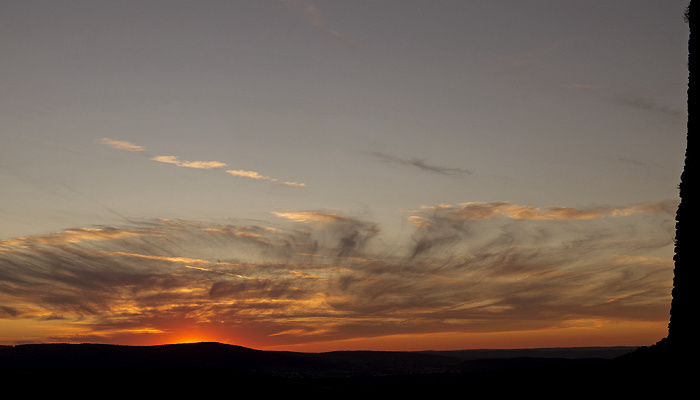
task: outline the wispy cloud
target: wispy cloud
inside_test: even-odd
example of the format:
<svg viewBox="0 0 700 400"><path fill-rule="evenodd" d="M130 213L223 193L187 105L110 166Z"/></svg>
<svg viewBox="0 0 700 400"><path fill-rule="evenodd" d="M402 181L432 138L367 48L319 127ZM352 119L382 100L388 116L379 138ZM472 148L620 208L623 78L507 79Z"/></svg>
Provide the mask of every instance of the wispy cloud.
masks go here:
<svg viewBox="0 0 700 400"><path fill-rule="evenodd" d="M303 15L306 21L313 26L321 29L328 34L340 40L346 44L352 46L356 45L356 41L339 31L328 27L324 17L316 5L311 0L280 0L285 4Z"/></svg>
<svg viewBox="0 0 700 400"><path fill-rule="evenodd" d="M332 249L333 257L362 259L366 256L363 252L371 242L381 231L378 225L372 222L336 213L317 211L286 211L272 213L277 216L293 222L311 225L322 233L321 235L313 234L309 237L316 246L320 246L326 249Z"/></svg>
<svg viewBox="0 0 700 400"><path fill-rule="evenodd" d="M414 238L413 256L433 256L435 250L451 248L457 243L464 243L467 237L474 246L486 248L499 243L511 244L516 240L545 246L560 245L568 241L582 245L587 241L601 243L608 239L606 235L614 236L619 234L610 232L615 229L636 224L647 226L652 223L658 224L657 239L664 243L671 243L672 236L674 212L678 202L668 201L616 207L610 206L581 209L569 207L548 207L540 208L503 202L483 203L479 202L463 203L456 206L448 205L425 206L411 213L409 220L417 229ZM596 237L576 238L582 229L589 230L591 235L600 235ZM492 237L485 232L500 233ZM648 233L632 232L630 236ZM621 242L612 242L612 246L618 245L622 246ZM580 254L583 260L590 255Z"/></svg>
<svg viewBox="0 0 700 400"><path fill-rule="evenodd" d="M422 159L414 158L406 159L394 156L384 153L376 151L372 151L370 154L383 161L414 167L429 172L447 175L460 174L472 174L472 171L460 168L441 166L427 163Z"/></svg>
<svg viewBox="0 0 700 400"><path fill-rule="evenodd" d="M137 145L127 141L123 141L115 140L107 138L101 138L99 142L117 149L124 150L132 152L144 152L146 149L142 146Z"/></svg>
<svg viewBox="0 0 700 400"><path fill-rule="evenodd" d="M437 213L452 220L482 220L506 218L520 220L575 220L625 216L640 213L672 212L672 205L667 202L639 204L631 206L617 207L606 206L583 209L570 207L554 206L542 208L526 205L520 205L507 202L471 202L460 204L456 206L447 205L425 206L414 216L413 221L418 221L419 215L425 215L426 211L432 212L433 217Z"/></svg>
<svg viewBox="0 0 700 400"><path fill-rule="evenodd" d="M285 3L293 7L304 15L308 22L314 26L320 27L324 25L324 21L318 8L309 0L281 0Z"/></svg>
<svg viewBox="0 0 700 400"><path fill-rule="evenodd" d="M126 231L117 229L87 228L76 228L49 234L27 237L18 237L11 239L0 240L0 248L29 248L33 246L41 245L58 246L70 244L76 244L93 241L103 241L143 235L148 233L147 231L135 230Z"/></svg>
<svg viewBox="0 0 700 400"><path fill-rule="evenodd" d="M235 176L248 178L258 180L263 180L272 182L277 183L282 185L298 187L303 187L307 186L303 183L282 181L276 178L270 178L272 177L262 175L257 172L248 170L227 170L226 172L230 174Z"/></svg>
<svg viewBox="0 0 700 400"><path fill-rule="evenodd" d="M616 105L644 111L657 113L675 118L682 118L685 116L686 110L682 108L672 108L662 104L655 100L641 95L618 94L607 97L606 100L611 102ZM601 87L600 85L585 83L574 83L567 86L571 89L583 90L593 92L600 92Z"/></svg>
<svg viewBox="0 0 700 400"><path fill-rule="evenodd" d="M574 83L569 85L570 88L575 89L592 90L596 90L600 89L600 85L589 84L583 83Z"/></svg>
<svg viewBox="0 0 700 400"><path fill-rule="evenodd" d="M152 160L160 162L173 164L182 167L194 168L199 169L210 169L221 168L227 166L227 164L222 162L216 161L185 161L179 160L177 156L156 156L151 158Z"/></svg>
<svg viewBox="0 0 700 400"><path fill-rule="evenodd" d="M287 211L285 212L272 212L276 216L297 222L342 222L352 220L349 217L335 213L312 211Z"/></svg>
<svg viewBox="0 0 700 400"><path fill-rule="evenodd" d="M180 167L209 170L222 168L228 166L228 164L220 161L192 161L180 160L178 156L168 155L160 155L150 157L151 160L164 163L172 164ZM226 172L235 176L248 178L258 180L262 180L286 186L303 188L307 186L303 183L288 181L283 181L279 179L266 176L254 171L240 169L238 170L227 170ZM130 142L117 140L106 138L102 138L99 142L114 148L132 152L145 154L147 148L137 145Z"/></svg>
<svg viewBox="0 0 700 400"><path fill-rule="evenodd" d="M680 118L684 116L685 110L671 108L658 103L648 98L640 96L632 96L620 95L612 98L612 101L616 104L644 111L651 111L667 115L676 118Z"/></svg>
<svg viewBox="0 0 700 400"><path fill-rule="evenodd" d="M222 340L251 345L288 344L401 334L423 335L440 332L492 332L586 325L619 324L646 321L666 324L672 276L672 259L658 254L672 254L672 219L663 204L572 211L567 208L517 209L508 203L466 203L461 206L429 206L416 213L424 222L404 243L390 245L382 241L377 223L334 212L312 211L279 211L280 223L272 225L215 224L204 221L152 220L125 226L75 229L32 237L18 237L0 242L0 317L8 320L63 321L81 326L83 331L54 339L67 341L112 340L116 337L172 334L180 325L216 326Z"/></svg>

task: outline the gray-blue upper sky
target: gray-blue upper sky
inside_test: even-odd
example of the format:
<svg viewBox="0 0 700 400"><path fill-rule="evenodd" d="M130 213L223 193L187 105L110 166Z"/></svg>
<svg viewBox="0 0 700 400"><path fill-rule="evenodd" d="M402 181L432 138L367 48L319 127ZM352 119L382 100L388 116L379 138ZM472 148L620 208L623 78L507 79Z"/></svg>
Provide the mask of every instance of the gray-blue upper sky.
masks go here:
<svg viewBox="0 0 700 400"><path fill-rule="evenodd" d="M401 212L425 205L471 201L508 201L539 206L588 206L674 199L684 146L687 29L681 17L686 1L347 1L206 1L2 1L2 148L2 238L115 219L108 209L128 217L197 218L227 217L258 218L280 209L325 209L368 214L390 225L404 218ZM226 169L255 171L265 176L307 184L303 191L234 177L219 171L194 171L157 163L101 145L101 137L142 145L152 155L173 155L185 160L214 160L228 164Z"/></svg>
<svg viewBox="0 0 700 400"><path fill-rule="evenodd" d="M687 68L687 27L682 18L687 1L310 1L1 1L0 6L0 183L0 240L39 235L71 228L118 226L151 219L276 223L299 212L320 212L372 221L384 243L416 244L415 229L427 224L426 210L456 211L466 203L509 204L543 210L556 206L583 210L616 209L676 201L685 144Z"/></svg>

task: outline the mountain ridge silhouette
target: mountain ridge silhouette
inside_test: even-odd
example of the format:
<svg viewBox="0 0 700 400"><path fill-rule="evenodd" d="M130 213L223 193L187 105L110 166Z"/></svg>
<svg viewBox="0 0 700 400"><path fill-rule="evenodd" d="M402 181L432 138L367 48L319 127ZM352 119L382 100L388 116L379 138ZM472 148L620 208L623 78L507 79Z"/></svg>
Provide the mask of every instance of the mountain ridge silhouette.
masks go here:
<svg viewBox="0 0 700 400"><path fill-rule="evenodd" d="M421 351L368 351L354 350L319 352L303 352L258 350L241 346L216 342L201 342L197 343L170 344L146 346L133 346L91 343L59 343L25 344L0 347L0 368L16 367L35 368L103 367L144 369L163 368L232 368L265 370L274 367L280 368L286 365L291 367L312 369L332 365L336 368L374 371L379 368L393 371L456 368L465 361L489 359L493 360L522 358L557 359L610 359L634 351L637 347L626 346L522 349L429 350ZM327 374L332 372L320 371Z"/></svg>
<svg viewBox="0 0 700 400"><path fill-rule="evenodd" d="M631 393L628 382L643 382L644 386L632 385L644 394L657 385L665 385L677 370L663 356L649 357L659 353L659 346L645 347L601 347L514 349L487 349L439 351L335 351L316 353L258 350L240 346L213 342L148 346L129 346L105 344L28 344L0 347L0 380L52 392L72 381L74 385L95 385L126 394L150 389L153 393L192 394L230 387L264 389L267 393L284 394L294 393L359 394L367 392L393 394L428 394L455 389L505 393L554 393L563 387L577 387L579 392L609 391L624 388L627 394Z"/></svg>

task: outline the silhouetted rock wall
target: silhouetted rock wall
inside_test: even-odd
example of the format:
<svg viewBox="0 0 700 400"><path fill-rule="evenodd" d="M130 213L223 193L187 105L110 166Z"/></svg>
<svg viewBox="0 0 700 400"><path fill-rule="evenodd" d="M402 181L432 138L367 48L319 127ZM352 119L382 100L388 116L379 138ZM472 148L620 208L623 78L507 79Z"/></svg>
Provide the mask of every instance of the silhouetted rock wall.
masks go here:
<svg viewBox="0 0 700 400"><path fill-rule="evenodd" d="M696 26L700 19L693 14L699 13L697 1L690 1L685 17L689 27L688 58L688 104L687 141L684 166L679 187L680 191L680 202L676 217L676 239L674 261L674 273L671 310L668 337L670 344L685 347L691 346L693 331L691 326L694 322L695 304L694 285L698 280L698 256L696 228L700 227L699 174L698 170L700 161L698 155L699 125L698 94L700 58L700 38L696 37L700 31Z"/></svg>

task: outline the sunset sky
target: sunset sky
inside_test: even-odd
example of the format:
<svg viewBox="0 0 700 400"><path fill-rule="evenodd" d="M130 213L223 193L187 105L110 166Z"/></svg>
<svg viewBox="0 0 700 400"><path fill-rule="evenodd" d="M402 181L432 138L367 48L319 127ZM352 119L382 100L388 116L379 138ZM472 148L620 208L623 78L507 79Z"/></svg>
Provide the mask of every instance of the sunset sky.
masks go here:
<svg viewBox="0 0 700 400"><path fill-rule="evenodd" d="M666 335L672 289L674 221L685 147L688 31L682 15L688 0L417 1L405 0L72 1L0 0L0 344L47 342L89 342L140 345L213 340L260 349L319 351L352 349L395 350L651 345Z"/></svg>

